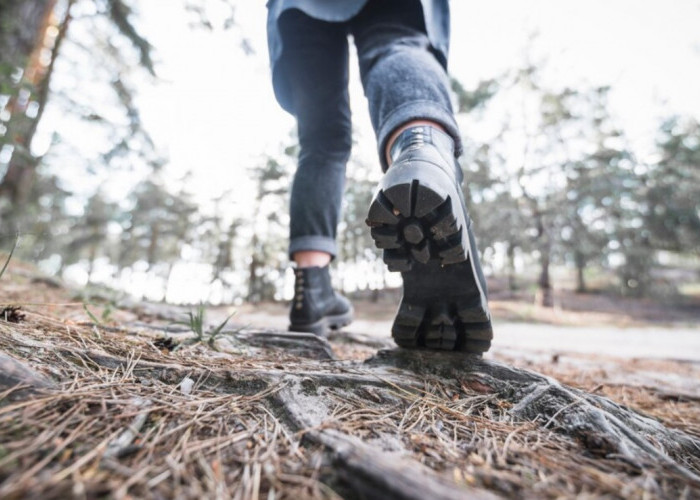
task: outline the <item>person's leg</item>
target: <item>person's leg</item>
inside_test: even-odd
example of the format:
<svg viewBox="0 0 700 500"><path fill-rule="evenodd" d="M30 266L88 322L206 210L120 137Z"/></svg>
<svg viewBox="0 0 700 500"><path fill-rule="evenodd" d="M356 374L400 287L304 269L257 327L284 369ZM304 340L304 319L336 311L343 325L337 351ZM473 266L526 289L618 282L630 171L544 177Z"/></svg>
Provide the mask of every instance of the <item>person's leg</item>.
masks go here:
<svg viewBox="0 0 700 500"><path fill-rule="evenodd" d="M386 170L386 153L389 139L397 130L413 121L427 121L437 124L450 135L455 143L455 155L461 154L461 138L451 105L449 78L445 69L436 58L426 34L421 3L417 0L369 0L366 6L351 22L351 28L358 51L361 78L368 101L371 120L376 133L382 169Z"/></svg>
<svg viewBox="0 0 700 500"><path fill-rule="evenodd" d="M486 297L486 287L461 189L462 171L456 161L461 149L459 132L451 107L448 75L432 51L424 26L420 1L371 0L351 24L358 50L362 78L378 143L380 160L386 173L370 206L368 223L377 246L384 250L384 259L390 270L403 272L404 294L391 332L399 346L433 348L481 353L489 349L492 332Z"/></svg>
<svg viewBox="0 0 700 500"><path fill-rule="evenodd" d="M293 253L292 258L298 268L317 267L326 267L331 261L331 254L324 251L312 250L301 250Z"/></svg>
<svg viewBox="0 0 700 500"><path fill-rule="evenodd" d="M319 21L294 8L280 15L279 26L283 47L279 69L286 83L293 113L297 121L299 145L298 165L291 191L290 216L290 257L299 252L322 252L334 258L336 251L336 233L340 215L346 165L351 151L351 119L347 86L348 78L348 53L346 29L342 24Z"/></svg>
<svg viewBox="0 0 700 500"><path fill-rule="evenodd" d="M279 27L283 48L276 75L284 79L291 109L297 121L299 148L298 164L290 194L290 256L296 263L295 296L290 313L290 329L325 334L328 327L339 328L351 322L352 310L346 299L334 292L331 287L328 265L336 253L336 232L340 214L346 165L351 149L351 121L347 87L348 71L347 31L344 25L316 20L293 8L280 16Z"/></svg>

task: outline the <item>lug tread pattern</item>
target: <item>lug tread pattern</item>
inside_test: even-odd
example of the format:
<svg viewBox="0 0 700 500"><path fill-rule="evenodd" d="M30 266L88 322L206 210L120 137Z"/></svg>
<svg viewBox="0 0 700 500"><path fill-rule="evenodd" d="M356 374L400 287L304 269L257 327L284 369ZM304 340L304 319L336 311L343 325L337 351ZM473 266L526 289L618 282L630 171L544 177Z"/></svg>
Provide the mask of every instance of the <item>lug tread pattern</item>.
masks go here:
<svg viewBox="0 0 700 500"><path fill-rule="evenodd" d="M417 179L410 182L400 183L378 192L371 204L366 222L371 228L371 235L377 247L384 250L384 259L390 270L403 272L411 270L414 262L425 263L430 259L440 259L443 266L465 261L468 257L468 248L463 234L464 229L453 212L452 202L449 196L443 196L422 184Z"/></svg>
<svg viewBox="0 0 700 500"><path fill-rule="evenodd" d="M448 194L441 194L414 179L407 182L400 182L378 191L371 204L367 220L376 246L383 250L383 258L390 271L404 272L404 295L392 328L392 335L397 345L406 348L421 348L458 351L480 354L489 350L493 334L486 298L478 284L470 260L470 245L468 235L470 221L466 213L454 213L454 204ZM449 269L441 271L442 267L450 265Z"/></svg>
<svg viewBox="0 0 700 500"><path fill-rule="evenodd" d="M404 299L400 306L392 328L392 335L397 345L407 348L416 348L425 347L431 349L461 351L476 354L482 354L490 348L493 332L489 315L481 306L469 308L448 302L440 302L429 308L407 303ZM467 318L480 321L466 321L461 318Z"/></svg>

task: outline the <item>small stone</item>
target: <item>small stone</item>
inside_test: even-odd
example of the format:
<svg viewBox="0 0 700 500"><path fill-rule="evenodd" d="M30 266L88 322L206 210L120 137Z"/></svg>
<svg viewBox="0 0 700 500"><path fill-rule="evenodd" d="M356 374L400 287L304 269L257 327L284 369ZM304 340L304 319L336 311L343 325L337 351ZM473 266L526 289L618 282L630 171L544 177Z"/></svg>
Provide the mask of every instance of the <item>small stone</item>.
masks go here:
<svg viewBox="0 0 700 500"><path fill-rule="evenodd" d="M184 395L188 395L191 394L194 384L194 380L188 377L186 377L181 381L180 385L180 389L181 391Z"/></svg>

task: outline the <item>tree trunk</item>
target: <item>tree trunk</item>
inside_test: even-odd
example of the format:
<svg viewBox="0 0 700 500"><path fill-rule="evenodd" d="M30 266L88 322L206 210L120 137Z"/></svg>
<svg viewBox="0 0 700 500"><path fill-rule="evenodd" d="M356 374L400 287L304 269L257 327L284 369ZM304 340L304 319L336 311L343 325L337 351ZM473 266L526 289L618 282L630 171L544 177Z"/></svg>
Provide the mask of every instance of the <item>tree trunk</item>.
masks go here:
<svg viewBox="0 0 700 500"><path fill-rule="evenodd" d="M540 267L540 275L538 281L538 290L535 299L535 303L545 307L553 307L552 287L550 277L550 265L552 241L550 235L550 230L545 219L545 214L539 207L537 201L533 198L525 195L531 206L537 232L535 239L539 253Z"/></svg>
<svg viewBox="0 0 700 500"><path fill-rule="evenodd" d="M91 283L94 271L94 267L95 261L97 257L97 244L94 243L90 245L88 255L88 271L87 284Z"/></svg>
<svg viewBox="0 0 700 500"><path fill-rule="evenodd" d="M221 274L226 270L233 270L233 260L232 251L237 230L239 225L235 220L229 227L228 231L226 233L224 240L219 242L217 246L217 253L215 259L214 271L212 279L212 283L218 280L221 280Z"/></svg>
<svg viewBox="0 0 700 500"><path fill-rule="evenodd" d="M157 254L158 246L160 242L160 229L158 224L155 222L150 225L150 234L149 245L147 251L147 257L148 269L150 270L153 265L157 263Z"/></svg>
<svg viewBox="0 0 700 500"><path fill-rule="evenodd" d="M584 273L586 265L586 261L585 257L582 252L576 250L574 255L576 267L577 275L577 282L576 291L579 293L585 293L587 290Z"/></svg>
<svg viewBox="0 0 700 500"><path fill-rule="evenodd" d="M551 241L549 230L544 219L544 215L536 206L533 202L537 228L537 235L540 263L540 275L538 281L538 295L535 300L543 307L553 307L552 287L550 277Z"/></svg>
<svg viewBox="0 0 700 500"><path fill-rule="evenodd" d="M0 26L0 62L17 67L24 68L28 58L37 45L37 34L45 21L47 10L52 9L56 0L3 0L0 4L0 19L4 20Z"/></svg>
<svg viewBox="0 0 700 500"><path fill-rule="evenodd" d="M515 273L515 251L516 247L513 243L509 242L507 245L507 274L508 288L510 292L515 292L518 288Z"/></svg>
<svg viewBox="0 0 700 500"><path fill-rule="evenodd" d="M31 153L31 144L48 99L50 79L61 44L65 37L70 20L70 7L73 2L69 2L66 16L58 25L58 32L54 41L48 35L50 27L56 26L57 21L52 17L56 0L38 3L28 2L32 8L31 12L41 21L38 25L32 25L34 30L34 45L24 70L21 85L32 90L21 90L11 98L7 106L10 118L6 135L2 142L12 146L13 150L7 170L0 184L0 196L7 196L11 200L13 213L20 213L30 198L36 175L37 160ZM42 54L46 49L50 49L51 57L48 65L44 65L41 61ZM27 115L30 103L35 103L37 108L34 116Z"/></svg>
<svg viewBox="0 0 700 500"><path fill-rule="evenodd" d="M167 301L167 294L172 277L172 275L175 263L173 262L169 262L168 264L168 268L166 274L166 279L164 284L163 297L163 301Z"/></svg>
<svg viewBox="0 0 700 500"><path fill-rule="evenodd" d="M247 299L249 302L256 303L260 298L260 280L257 273L260 263L257 253L259 251L258 246L258 239L257 234L254 234L251 246L252 253L249 268L248 290Z"/></svg>
<svg viewBox="0 0 700 500"><path fill-rule="evenodd" d="M553 307L553 302L552 287L550 277L550 247L548 241L540 250L540 263L541 269L540 276L538 280L539 292L539 304L544 307Z"/></svg>

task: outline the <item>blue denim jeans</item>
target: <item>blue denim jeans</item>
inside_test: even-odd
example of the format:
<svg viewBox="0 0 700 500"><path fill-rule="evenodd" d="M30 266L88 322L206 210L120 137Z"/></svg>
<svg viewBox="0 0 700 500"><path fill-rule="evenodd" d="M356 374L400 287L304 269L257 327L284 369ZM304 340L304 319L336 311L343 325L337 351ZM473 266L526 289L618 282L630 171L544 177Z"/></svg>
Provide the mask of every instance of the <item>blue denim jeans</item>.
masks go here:
<svg viewBox="0 0 700 500"><path fill-rule="evenodd" d="M380 163L383 169L387 168L384 152L387 142L393 131L411 120L424 119L440 123L455 141L455 155L461 153L460 136L452 111L446 70L427 38L421 5L418 0L370 0L358 14L347 22L328 22L315 19L296 9L287 10L280 15L278 26L283 44L282 54L278 63L278 76L284 80L289 99L286 108L296 117L300 149L297 168L291 191L290 218L290 256L301 250L319 250L336 256L336 233L340 216L346 166L351 150L351 116L348 93L348 35L352 35L358 52L361 79L368 102L371 120L377 139Z"/></svg>

